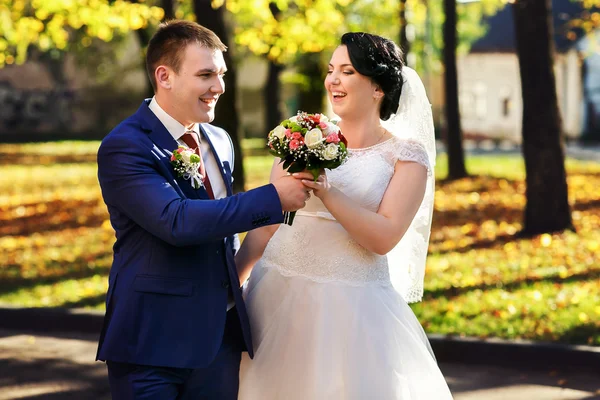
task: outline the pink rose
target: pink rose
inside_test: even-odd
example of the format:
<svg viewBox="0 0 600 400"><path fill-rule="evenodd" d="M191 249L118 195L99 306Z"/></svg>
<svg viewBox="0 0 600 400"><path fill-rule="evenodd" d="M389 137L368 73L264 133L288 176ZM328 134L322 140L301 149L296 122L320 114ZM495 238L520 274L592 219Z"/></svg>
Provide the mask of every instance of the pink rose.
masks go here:
<svg viewBox="0 0 600 400"><path fill-rule="evenodd" d="M320 128L324 130L328 128L328 124L325 122L320 122L319 125Z"/></svg>
<svg viewBox="0 0 600 400"><path fill-rule="evenodd" d="M178 153L180 154L186 150L182 147L179 147L177 150Z"/></svg>
<svg viewBox="0 0 600 400"><path fill-rule="evenodd" d="M326 141L328 143L334 143L336 144L340 142L340 139L337 133L332 133L327 136Z"/></svg>
<svg viewBox="0 0 600 400"><path fill-rule="evenodd" d="M298 140L294 139L290 141L289 145L290 149L295 150L300 146L300 142Z"/></svg>
<svg viewBox="0 0 600 400"><path fill-rule="evenodd" d="M294 132L292 135L292 137L293 139L298 140L302 138L302 134L299 132Z"/></svg>
<svg viewBox="0 0 600 400"><path fill-rule="evenodd" d="M170 161L175 161L176 159L175 154L173 153L170 159Z"/></svg>
<svg viewBox="0 0 600 400"><path fill-rule="evenodd" d="M291 138L292 136L291 128L290 130L289 128L285 130L285 135L287 138Z"/></svg>

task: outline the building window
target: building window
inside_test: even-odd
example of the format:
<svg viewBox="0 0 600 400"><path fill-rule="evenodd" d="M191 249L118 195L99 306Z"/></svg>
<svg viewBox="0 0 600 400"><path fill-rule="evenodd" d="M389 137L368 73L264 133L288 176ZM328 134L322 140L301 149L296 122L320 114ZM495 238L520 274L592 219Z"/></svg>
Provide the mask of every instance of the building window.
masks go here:
<svg viewBox="0 0 600 400"><path fill-rule="evenodd" d="M510 115L512 107L512 99L511 90L509 87L505 86L500 91L501 104L502 112L502 116L506 118Z"/></svg>
<svg viewBox="0 0 600 400"><path fill-rule="evenodd" d="M504 98L502 101L502 114L504 117L508 117L510 113L510 109L512 108L511 99L509 98Z"/></svg>

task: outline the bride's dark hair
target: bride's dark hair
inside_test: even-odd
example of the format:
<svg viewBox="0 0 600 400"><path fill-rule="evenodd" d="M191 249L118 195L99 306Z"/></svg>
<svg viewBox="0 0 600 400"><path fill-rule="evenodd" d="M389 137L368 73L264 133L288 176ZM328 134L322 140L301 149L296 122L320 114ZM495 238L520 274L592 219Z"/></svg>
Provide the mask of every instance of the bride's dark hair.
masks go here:
<svg viewBox="0 0 600 400"><path fill-rule="evenodd" d="M401 73L403 64L402 59L402 51L393 41L379 36L361 32L352 32L343 34L341 40L341 44L346 46L348 51L350 60L353 66L360 74L368 77L376 84L380 87L384 94L380 109L380 119L387 120L398 109L399 101L403 82Z"/></svg>

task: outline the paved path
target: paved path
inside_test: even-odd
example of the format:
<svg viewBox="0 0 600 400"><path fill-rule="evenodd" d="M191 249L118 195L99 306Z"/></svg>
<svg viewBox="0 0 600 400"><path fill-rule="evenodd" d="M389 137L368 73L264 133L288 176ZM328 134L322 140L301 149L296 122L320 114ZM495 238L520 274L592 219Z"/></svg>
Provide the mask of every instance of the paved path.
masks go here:
<svg viewBox="0 0 600 400"><path fill-rule="evenodd" d="M105 364L93 362L96 348L96 335L82 334L54 334L50 336L32 335L9 331L0 331L0 400L14 400L18 399L37 400L75 399L80 400L110 400L106 377ZM522 371L516 369L454 364L442 364L442 370L447 378L456 400L573 400L600 400L600 370L595 373L578 371Z"/></svg>

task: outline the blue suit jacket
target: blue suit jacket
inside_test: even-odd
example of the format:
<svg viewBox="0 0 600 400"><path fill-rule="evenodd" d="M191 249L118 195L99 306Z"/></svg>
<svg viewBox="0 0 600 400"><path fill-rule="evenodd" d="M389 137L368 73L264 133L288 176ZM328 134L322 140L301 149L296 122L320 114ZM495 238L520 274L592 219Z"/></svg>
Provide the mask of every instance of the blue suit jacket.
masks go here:
<svg viewBox="0 0 600 400"><path fill-rule="evenodd" d="M150 109L146 100L134 115L122 122L103 140L98 153L98 178L116 235L116 240L106 302L107 310L99 343L97 359L149 365L185 368L207 367L217 354L223 337L228 299L228 291L232 291L239 320L239 340L252 356L252 343L246 310L242 298L233 255L238 248L237 234L260 226L283 222L280 200L274 187L270 184L241 194L232 195L233 146L225 130L206 124L201 125L216 158L227 188L228 198L210 201L204 188L194 190L189 181L177 177L170 163L171 152L179 146Z"/></svg>

